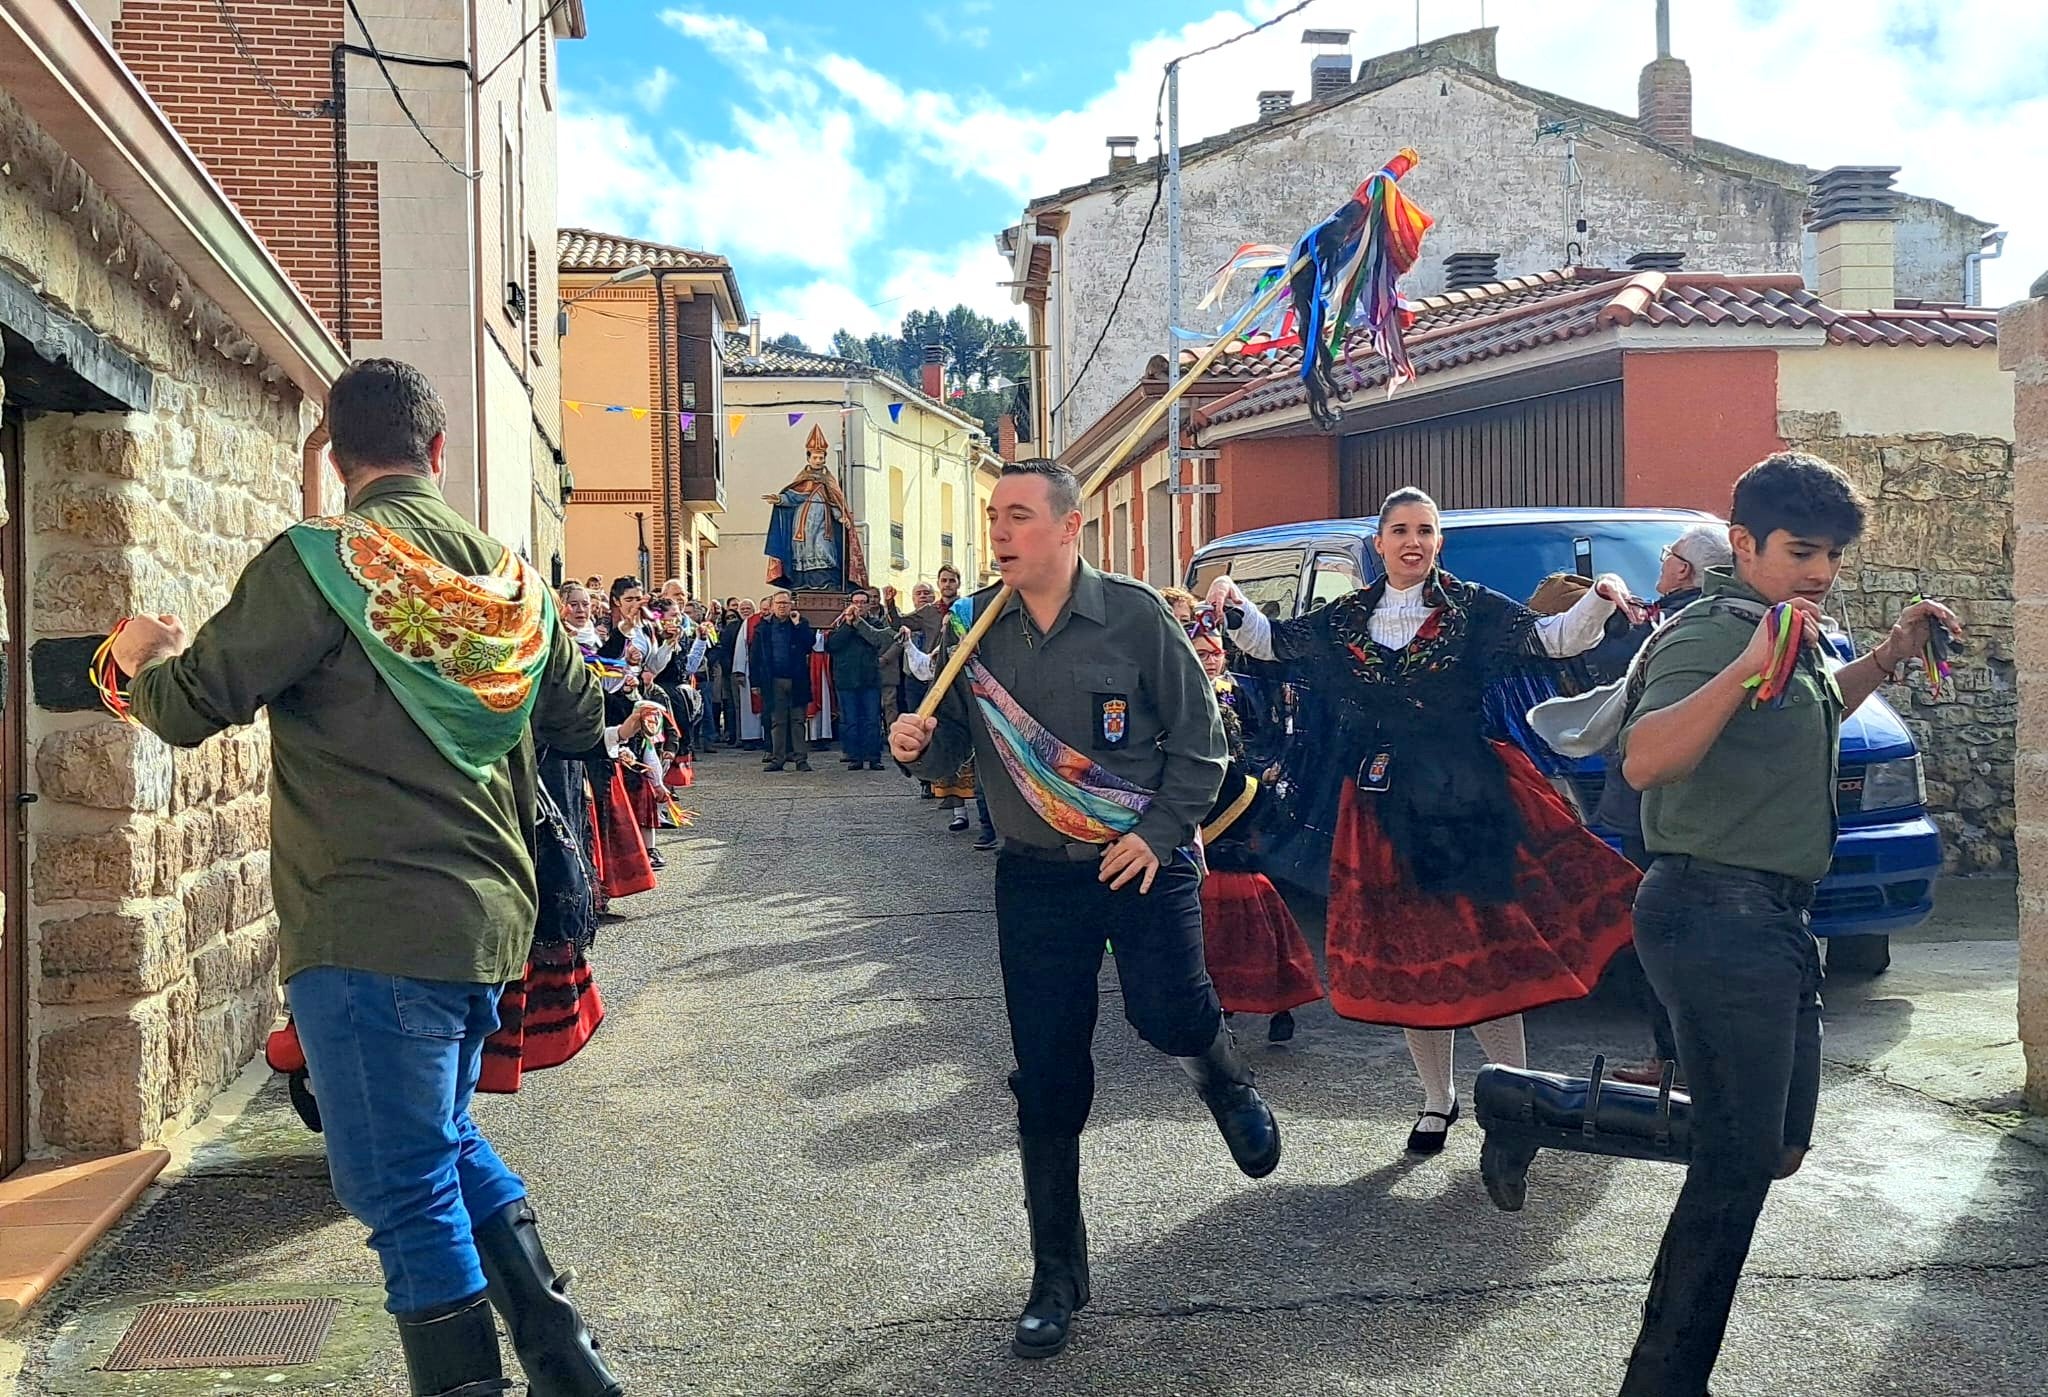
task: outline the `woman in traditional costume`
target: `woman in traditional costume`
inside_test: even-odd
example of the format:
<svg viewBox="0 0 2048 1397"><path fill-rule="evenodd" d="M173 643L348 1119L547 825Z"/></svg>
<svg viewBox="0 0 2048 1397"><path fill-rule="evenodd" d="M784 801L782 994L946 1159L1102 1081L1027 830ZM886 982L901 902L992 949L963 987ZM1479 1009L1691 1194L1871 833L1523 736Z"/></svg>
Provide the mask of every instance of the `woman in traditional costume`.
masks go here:
<svg viewBox="0 0 2048 1397"><path fill-rule="evenodd" d="M595 831L593 858L599 877L599 913L608 912L609 900L651 890L656 884L647 844L638 824L619 762L608 758L584 762L591 792L590 810ZM585 589L572 583L561 591L562 607L573 637L586 663L596 671L606 695L608 751L613 729L620 720L614 700L624 687L624 660L609 661L600 653L603 645L593 623L593 599Z"/></svg>
<svg viewBox="0 0 2048 1397"><path fill-rule="evenodd" d="M1312 951L1282 897L1258 866L1249 840L1266 801L1247 757L1247 725L1257 720L1229 674L1218 612L1206 607L1194 612L1188 631L1197 656L1215 686L1231 762L1216 812L1202 829L1203 855L1207 870L1201 889L1206 964L1225 1013L1271 1014L1267 1039L1276 1043L1292 1040L1296 1025L1291 1010L1324 997Z"/></svg>
<svg viewBox="0 0 2048 1397"><path fill-rule="evenodd" d="M1403 1027L1423 1087L1424 1105L1407 1146L1413 1153L1436 1153L1460 1114L1452 1074L1455 1030L1470 1026L1491 1060L1525 1066L1523 1011L1588 994L1609 961L1631 938L1636 870L1587 831L1518 747L1486 737L1481 704L1490 681L1523 665L1579 654L1597 644L1616 609L1639 610L1621 578L1608 574L1562 615L1541 617L1505 595L1459 579L1437 566L1443 539L1437 505L1422 491L1408 487L1387 497L1374 543L1387 571L1382 580L1291 621L1270 621L1225 577L1212 587L1210 602L1228 613L1234 641L1252 657L1296 663L1333 729L1309 756L1316 768L1299 773L1312 788L1318 771L1341 783L1331 866L1326 957L1332 1006L1344 1018Z"/></svg>

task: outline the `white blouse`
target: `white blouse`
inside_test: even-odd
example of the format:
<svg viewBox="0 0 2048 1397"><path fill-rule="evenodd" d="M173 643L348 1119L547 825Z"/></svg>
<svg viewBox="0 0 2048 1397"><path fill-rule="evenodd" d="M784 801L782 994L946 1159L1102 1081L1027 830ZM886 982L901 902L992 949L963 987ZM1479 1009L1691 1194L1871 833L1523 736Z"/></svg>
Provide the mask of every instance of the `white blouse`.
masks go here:
<svg viewBox="0 0 2048 1397"><path fill-rule="evenodd" d="M1597 586L1589 590L1565 613L1538 618L1535 631L1546 654L1560 658L1581 654L1601 641L1607 619L1617 608L1617 604L1601 595ZM1369 620L1373 641L1389 649L1401 650L1411 643L1434 610L1423 600L1424 581L1404 589L1387 588ZM1232 641L1247 654L1258 659L1273 660L1272 623L1253 605L1242 606L1243 624L1231 631ZM1598 580L1619 591L1622 586L1618 578L1604 577Z"/></svg>

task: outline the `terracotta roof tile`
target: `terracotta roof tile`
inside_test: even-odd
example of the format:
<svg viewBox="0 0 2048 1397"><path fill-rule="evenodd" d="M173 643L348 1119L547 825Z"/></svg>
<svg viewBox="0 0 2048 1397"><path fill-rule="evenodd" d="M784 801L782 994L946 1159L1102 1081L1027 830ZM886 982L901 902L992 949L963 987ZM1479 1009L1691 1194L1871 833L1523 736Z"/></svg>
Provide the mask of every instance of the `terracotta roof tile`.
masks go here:
<svg viewBox="0 0 2048 1397"><path fill-rule="evenodd" d="M1794 276L1648 272L1576 267L1423 299L1406 342L1418 378L1464 364L1505 356L1622 325L1695 329L1824 329L1830 342L1843 344L1987 347L1996 344L1997 314L1994 310L1915 302L1891 310L1850 312L1828 307ZM1301 405L1307 399L1299 378L1301 352L1289 349L1267 359L1230 361L1216 371L1244 381L1245 387L1196 414L1202 424L1230 423ZM1363 332L1353 332L1335 378L1352 396L1388 381L1387 365L1366 347Z"/></svg>
<svg viewBox="0 0 2048 1397"><path fill-rule="evenodd" d="M643 265L664 269L691 270L730 270L731 262L717 254L632 239L586 229L566 228L558 232L558 258L561 269L577 271L616 271Z"/></svg>

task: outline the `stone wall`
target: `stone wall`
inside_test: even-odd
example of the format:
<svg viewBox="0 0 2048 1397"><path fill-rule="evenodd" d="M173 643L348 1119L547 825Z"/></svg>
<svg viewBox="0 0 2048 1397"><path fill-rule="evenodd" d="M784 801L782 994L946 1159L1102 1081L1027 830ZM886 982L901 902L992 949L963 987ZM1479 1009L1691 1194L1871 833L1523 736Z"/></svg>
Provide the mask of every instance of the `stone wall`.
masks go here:
<svg viewBox="0 0 2048 1397"><path fill-rule="evenodd" d="M2015 374L2015 468L2017 476L2013 514L2017 526L2016 573L2021 749L2018 788L2020 903L2019 1033L2027 1054L2027 1096L2034 1109L2048 1113L2048 274L2032 286L2032 298L2007 308L2000 318L2000 363Z"/></svg>
<svg viewBox="0 0 2048 1397"><path fill-rule="evenodd" d="M55 713L32 703L25 717L31 785L40 798L29 810L28 927L31 1144L40 1151L79 1151L134 1147L195 1116L255 1051L279 1008L268 864L268 744L259 726L184 752L100 713ZM93 191L94 219L74 217L81 204L48 207L49 188L17 174L0 182L0 261L39 284L39 292L154 373L149 412L33 415L24 426L23 498L6 503L26 523L27 615L13 618L10 661L21 665L38 639L102 634L127 613L176 611L193 627L222 605L243 564L298 514L301 451L313 414L290 384L222 355L214 335L195 335L192 292L167 300L120 259L162 253ZM0 378L30 369L18 359L0 366Z"/></svg>
<svg viewBox="0 0 2048 1397"><path fill-rule="evenodd" d="M1836 590L1838 615L1863 648L1879 640L1910 596L1921 593L1952 604L1971 632L1968 647L1945 696L1936 701L1916 671L1908 683L1887 685L1883 695L1908 723L1924 756L1930 812L1942 831L1946 865L1958 872L2010 871L2016 867L2014 798L2016 726L2019 700L2015 682L2013 575L2013 446L2006 440L1969 435L1845 433L1839 415L1820 412L1781 412L1780 431L1788 444L1837 464L1850 474L1872 505L1866 532L1851 551Z"/></svg>

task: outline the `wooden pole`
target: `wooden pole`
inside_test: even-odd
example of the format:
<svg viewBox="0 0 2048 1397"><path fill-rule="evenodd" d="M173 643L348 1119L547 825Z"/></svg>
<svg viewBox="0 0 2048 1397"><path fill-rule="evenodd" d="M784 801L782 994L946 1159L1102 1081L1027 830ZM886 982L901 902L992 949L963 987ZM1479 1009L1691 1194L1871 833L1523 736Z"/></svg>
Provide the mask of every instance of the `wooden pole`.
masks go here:
<svg viewBox="0 0 2048 1397"><path fill-rule="evenodd" d="M932 718L946 693L950 689L983 637L1010 602L1014 594L1010 585L1003 584L988 606L953 650L941 672L917 710L917 717Z"/></svg>
<svg viewBox="0 0 2048 1397"><path fill-rule="evenodd" d="M1203 377L1228 346L1240 337L1232 335L1220 338L1209 346L1173 387L1148 409L1146 413L1096 471L1087 493L1092 496L1103 488L1115 472L1142 443L1178 399ZM1295 261L1240 319L1244 324L1253 321L1290 288L1293 276L1309 262L1305 256Z"/></svg>
<svg viewBox="0 0 2048 1397"><path fill-rule="evenodd" d="M1096 483L1087 493L1096 494L1182 395L1210 369L1229 344L1239 337L1234 335L1220 338L1208 347L1171 390L1149 408L1141 420L1106 459L1095 475ZM1013 598L1013 589L1005 583L959 643L916 712L920 718L931 718L985 634ZM1239 319L1244 323L1252 322L1290 288L1292 278L1309 261L1305 255L1294 263Z"/></svg>

